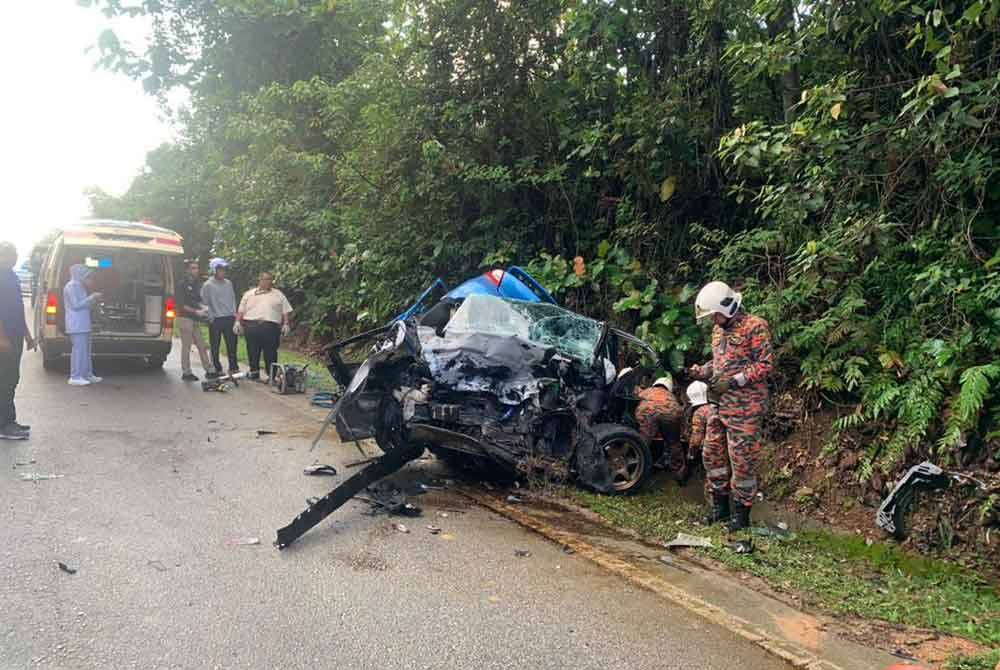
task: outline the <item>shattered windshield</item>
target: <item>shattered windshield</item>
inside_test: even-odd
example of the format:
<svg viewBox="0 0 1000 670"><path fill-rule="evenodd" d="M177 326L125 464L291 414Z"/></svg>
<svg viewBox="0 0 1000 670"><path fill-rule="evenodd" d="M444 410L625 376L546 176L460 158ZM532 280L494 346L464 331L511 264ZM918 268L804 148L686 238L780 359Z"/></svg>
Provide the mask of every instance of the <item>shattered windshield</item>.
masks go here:
<svg viewBox="0 0 1000 670"><path fill-rule="evenodd" d="M551 304L518 301L486 295L471 295L465 299L445 328L447 333L479 333L518 337L546 347L551 347L563 354L585 362L591 362L602 331L602 325L597 321L584 317Z"/></svg>

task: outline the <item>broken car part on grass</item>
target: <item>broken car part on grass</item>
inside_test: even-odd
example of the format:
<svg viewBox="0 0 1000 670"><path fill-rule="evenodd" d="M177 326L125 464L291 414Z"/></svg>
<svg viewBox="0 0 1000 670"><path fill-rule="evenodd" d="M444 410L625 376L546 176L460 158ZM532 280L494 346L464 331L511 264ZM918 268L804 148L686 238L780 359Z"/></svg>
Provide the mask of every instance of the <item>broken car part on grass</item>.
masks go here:
<svg viewBox="0 0 1000 670"><path fill-rule="evenodd" d="M283 548L369 485L399 469L428 450L457 467L498 468L514 473L573 480L601 492L629 492L641 485L652 472L653 454L634 427L635 385L654 372L658 361L654 350L632 335L546 302L531 302L474 294L461 299L445 299L429 310L330 346L329 372L346 389L320 430L333 425L344 442L373 438L385 454L335 489L279 533L278 546Z"/></svg>
<svg viewBox="0 0 1000 670"><path fill-rule="evenodd" d="M905 540L908 533L906 520L918 492L946 489L952 480L940 467L926 461L911 468L897 484L880 506L876 514L876 523L878 527L893 535L897 540Z"/></svg>

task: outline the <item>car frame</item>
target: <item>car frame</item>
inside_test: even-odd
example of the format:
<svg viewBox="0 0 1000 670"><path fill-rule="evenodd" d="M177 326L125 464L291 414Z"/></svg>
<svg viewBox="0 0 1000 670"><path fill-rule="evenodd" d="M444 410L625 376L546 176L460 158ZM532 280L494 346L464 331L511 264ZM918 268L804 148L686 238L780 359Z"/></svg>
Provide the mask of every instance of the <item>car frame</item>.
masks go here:
<svg viewBox="0 0 1000 670"><path fill-rule="evenodd" d="M459 466L497 466L522 474L541 473L548 477L573 480L601 492L626 493L636 490L652 472L654 456L635 428L636 384L655 370L657 355L646 343L623 331L552 304L528 302L486 295L472 295L460 300L445 300L430 311L339 342L329 347L329 369L334 378L347 389L338 407L335 425L342 440L357 440L372 437L384 452L403 449L412 444L422 445L446 461ZM497 314L499 319L521 318L540 335L533 338L492 331L489 319L477 327L455 328L455 322L483 309ZM585 341L543 336L546 322L587 333ZM639 352L640 364L619 371L615 364L626 345ZM345 351L359 347L373 353L359 364L345 361Z"/></svg>

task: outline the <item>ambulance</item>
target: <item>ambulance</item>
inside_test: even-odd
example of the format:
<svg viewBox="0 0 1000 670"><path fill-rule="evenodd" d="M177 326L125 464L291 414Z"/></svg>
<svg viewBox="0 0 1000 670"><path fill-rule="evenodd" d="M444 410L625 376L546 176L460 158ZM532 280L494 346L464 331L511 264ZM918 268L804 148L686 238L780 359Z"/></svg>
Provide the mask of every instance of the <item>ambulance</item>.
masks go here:
<svg viewBox="0 0 1000 670"><path fill-rule="evenodd" d="M70 279L70 268L77 263L92 270L93 289L103 296L93 307L93 353L96 358L139 358L154 368L162 368L171 349L176 306L174 295L174 267L183 257L183 239L176 232L147 223L91 219L61 229L47 248L38 273L34 306L35 330L45 369L55 369L71 352L70 340L65 333L65 314L63 302L63 288Z"/></svg>

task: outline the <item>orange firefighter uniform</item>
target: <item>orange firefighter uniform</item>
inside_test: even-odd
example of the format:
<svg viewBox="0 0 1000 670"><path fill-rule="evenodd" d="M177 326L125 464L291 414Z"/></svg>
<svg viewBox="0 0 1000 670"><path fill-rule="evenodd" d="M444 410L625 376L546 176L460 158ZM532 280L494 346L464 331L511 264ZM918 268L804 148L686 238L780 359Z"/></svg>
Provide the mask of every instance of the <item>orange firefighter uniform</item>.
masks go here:
<svg viewBox="0 0 1000 670"><path fill-rule="evenodd" d="M768 404L767 378L773 369L773 355L771 337L767 322L761 318L738 311L723 326L715 325L712 334L712 361L702 366L693 366L690 371L693 377L707 381L712 389L718 393L718 415L725 428L731 472L731 495L734 502L750 508L758 491L757 467L761 446L760 442L762 425Z"/></svg>

